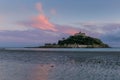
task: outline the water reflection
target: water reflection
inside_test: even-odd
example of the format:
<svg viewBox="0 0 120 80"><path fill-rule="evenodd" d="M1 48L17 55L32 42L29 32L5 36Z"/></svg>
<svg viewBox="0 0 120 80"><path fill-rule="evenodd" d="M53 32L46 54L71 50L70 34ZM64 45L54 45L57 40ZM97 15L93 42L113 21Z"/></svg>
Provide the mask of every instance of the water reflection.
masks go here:
<svg viewBox="0 0 120 80"><path fill-rule="evenodd" d="M52 74L52 70L55 68L55 64L30 64L20 63L5 61L0 61L0 80L50 80L49 77L50 79L50 74Z"/></svg>
<svg viewBox="0 0 120 80"><path fill-rule="evenodd" d="M38 65L34 68L33 74L32 72L33 79L31 80L49 80L50 75L49 77L50 73L51 75L52 69L54 69L55 65L56 64L40 64Z"/></svg>

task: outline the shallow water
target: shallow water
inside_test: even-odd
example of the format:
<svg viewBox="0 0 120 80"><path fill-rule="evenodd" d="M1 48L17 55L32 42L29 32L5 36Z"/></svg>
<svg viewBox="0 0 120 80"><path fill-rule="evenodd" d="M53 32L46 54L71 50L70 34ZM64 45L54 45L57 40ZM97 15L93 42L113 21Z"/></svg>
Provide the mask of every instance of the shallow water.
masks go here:
<svg viewBox="0 0 120 80"><path fill-rule="evenodd" d="M106 52L98 50L94 51L85 51L68 49L64 50L66 49L61 50L53 49L46 50L46 49L41 50L35 49L30 50L28 49L8 49L6 50L0 50L0 80L119 80L120 78L120 52L118 51L108 51Z"/></svg>

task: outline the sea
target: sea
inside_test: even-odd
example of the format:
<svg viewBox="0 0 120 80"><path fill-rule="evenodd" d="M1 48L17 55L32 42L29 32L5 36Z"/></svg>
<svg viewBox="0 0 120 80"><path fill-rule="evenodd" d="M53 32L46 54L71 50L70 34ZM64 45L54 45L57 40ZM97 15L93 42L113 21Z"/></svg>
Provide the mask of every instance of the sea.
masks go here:
<svg viewBox="0 0 120 80"><path fill-rule="evenodd" d="M120 80L120 48L60 48L62 49L58 48L1 48L0 51L0 80Z"/></svg>

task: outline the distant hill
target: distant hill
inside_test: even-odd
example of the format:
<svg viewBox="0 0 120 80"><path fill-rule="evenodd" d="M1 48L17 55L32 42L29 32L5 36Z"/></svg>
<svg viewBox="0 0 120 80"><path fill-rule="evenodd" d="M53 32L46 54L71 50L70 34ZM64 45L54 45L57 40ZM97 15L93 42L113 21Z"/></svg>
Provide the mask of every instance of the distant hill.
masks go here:
<svg viewBox="0 0 120 80"><path fill-rule="evenodd" d="M80 33L77 33L72 36L70 36L67 38L65 39L64 37L62 40L58 40L58 43L57 44L53 43L54 44L48 43L46 43L44 47L43 45L42 47L47 48L108 48L109 46L101 41L100 39L95 38L88 36L87 37L85 33L78 32Z"/></svg>

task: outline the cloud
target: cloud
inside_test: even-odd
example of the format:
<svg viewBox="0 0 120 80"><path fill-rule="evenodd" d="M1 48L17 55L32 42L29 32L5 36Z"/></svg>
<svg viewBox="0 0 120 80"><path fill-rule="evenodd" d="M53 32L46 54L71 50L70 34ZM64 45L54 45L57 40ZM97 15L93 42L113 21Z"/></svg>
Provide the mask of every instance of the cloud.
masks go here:
<svg viewBox="0 0 120 80"><path fill-rule="evenodd" d="M22 46L26 47L25 46L27 47L28 46L36 46L45 45L43 44L47 42L48 43L54 43L58 41L60 39L62 39L62 37L66 37L69 35L65 34L56 32L46 31L34 29L33 30L21 31L0 31L0 45L1 43L0 48L1 46L4 47L2 46L9 47L14 47L18 46L16 47L20 46L24 47Z"/></svg>
<svg viewBox="0 0 120 80"><path fill-rule="evenodd" d="M78 23L76 24L82 26L80 27L91 32L93 32L98 33L104 35L102 34L107 34L107 33L115 31L119 29L120 27L120 23L102 23L88 22L84 22L82 23Z"/></svg>
<svg viewBox="0 0 120 80"><path fill-rule="evenodd" d="M34 22L30 25L36 28L43 29L41 30L46 30L57 31L57 29L56 29L54 24L52 24L49 20L44 14L41 14L33 18L32 22Z"/></svg>
<svg viewBox="0 0 120 80"><path fill-rule="evenodd" d="M98 23L100 24L97 23L95 24L93 26L93 24L89 26L84 26L84 30L85 29L87 28L89 31L98 33L103 36L104 35L106 35L111 34L109 35L113 34L117 34L115 33L119 34L120 32L120 23Z"/></svg>
<svg viewBox="0 0 120 80"><path fill-rule="evenodd" d="M70 34L73 35L76 33L80 32L79 31L74 29L67 29L64 33Z"/></svg>
<svg viewBox="0 0 120 80"><path fill-rule="evenodd" d="M39 15L38 16L34 16L30 22L27 23L30 23L31 26L35 28L41 29L42 30L46 30L57 31L57 30L54 25L54 24L51 23L48 18L43 12L44 12L43 9L42 4L40 3L36 3L36 5L35 5L37 10L39 11Z"/></svg>
<svg viewBox="0 0 120 80"><path fill-rule="evenodd" d="M33 16L31 20L27 21L19 22L20 25L23 25L29 27L27 26L31 27L36 28L40 30L49 31L55 32L68 34L73 35L75 33L79 32L79 30L74 28L70 26L60 25L50 22L50 18L47 17L43 12L43 8L41 3L37 3L36 5L36 9L41 12L43 13L39 13L37 16ZM53 9L50 11L54 14L56 14L56 13L55 9Z"/></svg>
<svg viewBox="0 0 120 80"><path fill-rule="evenodd" d="M0 27L0 31L26 31L31 29L27 27L24 27L26 26L15 24L17 25L13 24L15 25L10 24L8 25L1 25Z"/></svg>
<svg viewBox="0 0 120 80"><path fill-rule="evenodd" d="M79 28L75 28L71 26L65 25L51 24L50 23L48 27L48 25L42 26L40 26L44 23L37 22L39 23L35 23L38 21L32 22L34 21L27 21L25 22L20 22L19 24L23 26L23 25L27 27L28 26L29 27L38 28L41 32L41 30L44 31L48 31L49 33L49 31L54 33L57 34L55 33L60 33L72 35L81 31L86 31L87 33L87 31ZM50 26L51 26L51 27L50 28ZM53 27L52 28L52 26L53 26Z"/></svg>
<svg viewBox="0 0 120 80"><path fill-rule="evenodd" d="M81 29L79 28L75 28L71 26L67 25L61 25L55 24L57 29L58 29L58 32L61 33L72 35L81 31Z"/></svg>
<svg viewBox="0 0 120 80"><path fill-rule="evenodd" d="M34 17L33 18L31 22L32 22L31 25L33 27L38 28L42 30L49 30L54 32L63 33L69 34L72 35L75 33L80 32L78 30L69 26L61 26L63 25L58 26L57 24L51 23L49 19L43 12L43 8L41 3L37 3L36 5L36 9L41 12L38 16ZM55 9L51 9L51 13L52 15L56 15L56 10Z"/></svg>

